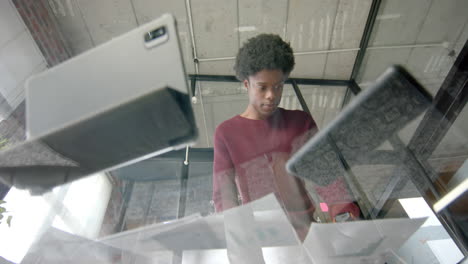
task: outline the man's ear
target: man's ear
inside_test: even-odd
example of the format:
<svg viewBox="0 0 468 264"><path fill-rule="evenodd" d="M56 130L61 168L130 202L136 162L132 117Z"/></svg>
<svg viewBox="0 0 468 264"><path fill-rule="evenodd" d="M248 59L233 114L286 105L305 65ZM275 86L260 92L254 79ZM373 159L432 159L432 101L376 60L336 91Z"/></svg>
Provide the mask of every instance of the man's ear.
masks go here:
<svg viewBox="0 0 468 264"><path fill-rule="evenodd" d="M245 88L248 90L249 85L249 81L246 79L244 79L243 83Z"/></svg>

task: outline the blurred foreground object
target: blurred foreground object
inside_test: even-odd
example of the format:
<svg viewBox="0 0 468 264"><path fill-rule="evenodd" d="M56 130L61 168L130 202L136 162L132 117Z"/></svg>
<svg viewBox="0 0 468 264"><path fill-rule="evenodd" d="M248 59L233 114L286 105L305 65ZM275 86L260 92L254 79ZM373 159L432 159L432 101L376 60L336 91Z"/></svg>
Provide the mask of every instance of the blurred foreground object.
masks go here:
<svg viewBox="0 0 468 264"><path fill-rule="evenodd" d="M94 49L33 77L27 81L26 117L28 141L0 153L0 180L8 184L39 194L47 191L54 187L91 174L124 166L172 150L182 148L194 142L197 137L197 130L191 105L174 16L167 14L160 18L139 27Z"/></svg>

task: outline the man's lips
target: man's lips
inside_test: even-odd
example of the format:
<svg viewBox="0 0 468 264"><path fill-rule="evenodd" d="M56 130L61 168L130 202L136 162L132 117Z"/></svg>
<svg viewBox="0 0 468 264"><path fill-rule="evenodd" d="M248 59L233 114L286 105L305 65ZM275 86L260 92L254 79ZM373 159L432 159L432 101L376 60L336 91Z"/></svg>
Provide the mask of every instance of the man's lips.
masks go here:
<svg viewBox="0 0 468 264"><path fill-rule="evenodd" d="M268 104L263 104L261 105L265 108L271 109L276 107L276 104L272 103L266 103Z"/></svg>

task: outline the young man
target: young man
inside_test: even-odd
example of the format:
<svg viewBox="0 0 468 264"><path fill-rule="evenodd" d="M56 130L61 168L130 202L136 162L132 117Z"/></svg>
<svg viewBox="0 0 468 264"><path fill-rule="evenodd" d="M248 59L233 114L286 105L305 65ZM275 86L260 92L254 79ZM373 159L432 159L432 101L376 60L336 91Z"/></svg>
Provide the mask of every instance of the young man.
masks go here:
<svg viewBox="0 0 468 264"><path fill-rule="evenodd" d="M291 47L278 36L269 34L262 34L248 40L238 52L234 68L238 79L242 82L248 93L249 103L244 112L224 122L217 127L214 136L214 163L213 196L216 211L222 211L238 205L258 199L270 193L274 193L284 208L291 223L299 236L303 241L308 231L315 208L306 190L302 180L285 172L285 165L290 156L309 138L317 132L317 127L311 116L303 111L295 110L286 110L278 107L281 99L284 84L295 65L294 56Z"/></svg>

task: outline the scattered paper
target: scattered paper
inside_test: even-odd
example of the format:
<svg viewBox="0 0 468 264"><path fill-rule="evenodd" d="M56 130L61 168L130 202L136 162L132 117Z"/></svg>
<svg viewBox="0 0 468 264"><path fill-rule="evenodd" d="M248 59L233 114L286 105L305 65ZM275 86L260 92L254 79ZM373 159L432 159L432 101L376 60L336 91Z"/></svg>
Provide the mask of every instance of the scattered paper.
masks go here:
<svg viewBox="0 0 468 264"><path fill-rule="evenodd" d="M48 264L77 263L100 263L104 264L111 263L128 263L132 259L138 261L135 263L151 263L147 258L102 244L102 243L67 233L63 231L53 228L49 228L44 234L39 241L34 244L23 259L21 263Z"/></svg>
<svg viewBox="0 0 468 264"><path fill-rule="evenodd" d="M166 223L160 223L124 232L93 241L52 228L35 244L25 258L23 263L169 263L176 259L183 263L215 263L228 263L232 264L243 263L298 263L302 264L343 263L380 263L400 248L403 244L421 225L427 219L392 219L323 224L313 223L303 244L299 240L285 213L273 194L245 205L230 209L222 213L204 217L194 215Z"/></svg>
<svg viewBox="0 0 468 264"><path fill-rule="evenodd" d="M428 218L422 218L418 219L389 219L349 222L344 223L322 224L312 224L307 237L304 242L304 245L314 263L376 263L375 261L383 258L390 252L398 250L403 244L424 222Z"/></svg>

